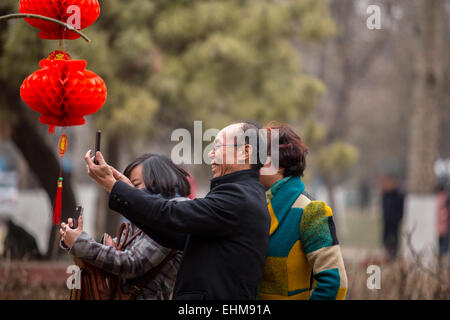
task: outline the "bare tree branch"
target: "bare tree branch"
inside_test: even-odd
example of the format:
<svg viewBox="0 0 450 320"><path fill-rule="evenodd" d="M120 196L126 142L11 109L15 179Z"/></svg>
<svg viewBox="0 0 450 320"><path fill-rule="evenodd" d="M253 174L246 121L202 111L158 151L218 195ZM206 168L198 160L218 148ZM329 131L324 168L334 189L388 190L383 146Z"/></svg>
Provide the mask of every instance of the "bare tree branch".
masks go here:
<svg viewBox="0 0 450 320"><path fill-rule="evenodd" d="M414 231L414 227L413 230L406 232L405 233L406 240L407 246L411 253L415 261L418 268L430 276L435 279L440 283L445 285L447 289L447 293L448 291L450 294L450 283L448 280L442 279L441 275L424 266L422 262L422 255L415 250L412 244L412 235Z"/></svg>
<svg viewBox="0 0 450 320"><path fill-rule="evenodd" d="M87 36L73 27L59 20L40 15L32 14L10 14L8 15L0 16L0 21L5 20L13 19L26 18L38 19L55 23L62 26L66 27L67 29L76 33L83 38L86 42L90 43L91 41Z"/></svg>

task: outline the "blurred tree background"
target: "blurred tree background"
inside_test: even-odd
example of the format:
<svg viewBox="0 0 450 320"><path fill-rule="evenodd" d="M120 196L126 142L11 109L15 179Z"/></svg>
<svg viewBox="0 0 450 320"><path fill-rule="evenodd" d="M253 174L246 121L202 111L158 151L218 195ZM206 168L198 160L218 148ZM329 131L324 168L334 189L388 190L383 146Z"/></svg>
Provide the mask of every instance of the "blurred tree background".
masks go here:
<svg viewBox="0 0 450 320"><path fill-rule="evenodd" d="M426 146L432 140L435 144L425 163L428 169L437 156L449 158L450 96L448 88L450 69L449 56L442 53L449 49L449 0L383 0L376 1L354 0L237 0L217 1L195 0L101 0L101 16L93 25L83 31L93 40L87 45L83 40L65 41L62 45L74 59L87 59L89 69L102 76L108 87L108 97L105 105L97 114L88 117L89 129L100 128L103 132L102 150L108 162L118 168L153 145L152 151L170 154L169 134L176 128L192 129L193 120L203 120L203 128L220 128L234 121L252 119L264 123L273 120L288 122L303 136L309 148L307 180L318 179L330 193L330 205L334 207L333 192L336 186L344 183L357 189L364 183L376 191L378 174L392 170L403 178L407 175L408 161L424 151L416 146ZM19 19L0 23L0 134L3 139L12 141L25 159L33 177L52 200L55 195L58 163L56 146L58 134L49 137L46 127L39 123L37 114L25 106L19 97L19 88L24 78L37 69L39 60L60 47L58 42L39 40L37 30ZM118 215L108 214L106 193L99 193L96 232L116 234ZM63 219L71 215L76 200L73 185L87 179L84 175L64 176ZM382 30L369 30L366 26L367 14L366 9L369 4L378 4L382 9ZM421 115L433 115L431 138L422 135L427 126L422 117L409 127L409 118L419 103L426 112ZM440 89L428 94L422 80L430 79L428 70L439 69L435 80ZM18 12L18 0L1 0L0 15ZM428 102L419 102L412 93L434 99L432 113L428 112ZM53 229L47 257L56 256L55 233ZM74 156L77 162L83 162L82 154ZM430 9L432 18L424 19ZM426 53L430 47L437 48L431 53ZM432 21L439 23L439 28L433 27ZM434 40L427 40L431 32Z"/></svg>
<svg viewBox="0 0 450 320"><path fill-rule="evenodd" d="M123 149L132 154L138 154L139 141L167 141L171 131L179 127L191 128L194 120L202 119L204 128L212 127L221 128L231 122L243 119L252 119L264 122L274 119L291 122L294 126L307 121L314 133L313 110L326 89L320 80L303 72L303 65L298 48L300 42L324 41L334 35L336 30L325 1L177 1L142 1L109 0L101 1L101 14L99 20L84 32L94 41L89 46L81 40L63 42L63 47L76 59L87 59L89 68L104 78L108 88L108 98L104 107L94 116L95 126L104 132L103 149L110 164L117 166ZM0 49L2 90L1 97L2 126L24 156L30 168L51 199L55 193L57 159L50 143L53 138L47 135L44 127L37 121L37 115L25 107L18 94L18 88L25 77L37 68L38 61L60 46L57 41L40 41L34 28L18 20L2 24ZM99 201L96 228L115 234L117 225L117 215L106 215L107 195L101 194ZM63 219L69 217L76 202L70 179L65 177L63 204ZM1 14L17 12L17 1L9 0L0 5ZM54 255L54 245L50 245L48 256Z"/></svg>

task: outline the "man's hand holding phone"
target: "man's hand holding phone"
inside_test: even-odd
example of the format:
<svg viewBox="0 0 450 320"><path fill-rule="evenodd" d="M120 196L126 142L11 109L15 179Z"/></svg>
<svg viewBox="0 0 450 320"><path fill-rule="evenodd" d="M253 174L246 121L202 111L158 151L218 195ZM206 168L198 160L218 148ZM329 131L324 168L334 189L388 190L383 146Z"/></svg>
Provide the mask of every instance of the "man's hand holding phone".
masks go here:
<svg viewBox="0 0 450 320"><path fill-rule="evenodd" d="M85 160L87 164L86 169L89 176L93 179L100 185L109 193L111 192L112 188L116 181L114 177L112 168L106 163L100 151L96 153L95 157L99 163L97 166L94 162L94 157L91 157L91 149L85 154Z"/></svg>
<svg viewBox="0 0 450 320"><path fill-rule="evenodd" d="M97 130L96 134L95 151L95 155L99 150L100 152L101 136L101 131L99 130ZM94 164L99 165L99 163L94 154Z"/></svg>
<svg viewBox="0 0 450 320"><path fill-rule="evenodd" d="M99 161L99 165L94 165L94 157L91 157L91 152L90 150L85 154L86 168L89 176L93 179L100 185L109 193L110 193L115 183L120 180L129 185L134 187L129 179L114 168L106 163L100 151L96 153L96 157Z"/></svg>
<svg viewBox="0 0 450 320"><path fill-rule="evenodd" d="M110 193L116 181L120 180L132 186L133 185L129 179L112 167L107 164L102 155L100 151L101 131L97 130L96 134L95 153L92 158L91 149L86 153L85 158L86 164L87 162L86 168L88 175L96 181L100 185L109 193Z"/></svg>

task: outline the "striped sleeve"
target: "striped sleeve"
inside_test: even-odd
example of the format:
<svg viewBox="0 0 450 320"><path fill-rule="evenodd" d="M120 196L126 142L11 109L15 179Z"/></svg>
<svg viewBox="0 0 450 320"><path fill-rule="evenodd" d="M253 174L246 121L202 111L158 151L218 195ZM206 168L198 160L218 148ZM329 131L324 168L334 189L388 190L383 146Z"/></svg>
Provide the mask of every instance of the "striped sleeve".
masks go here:
<svg viewBox="0 0 450 320"><path fill-rule="evenodd" d="M108 246L98 243L90 236L86 232L82 232L76 240L69 253L93 265L113 274L118 275L125 279L131 279L139 277L146 273L161 262L170 251L170 249L161 246L150 238L143 234L134 239L130 245L123 251L118 251L112 246Z"/></svg>
<svg viewBox="0 0 450 320"><path fill-rule="evenodd" d="M340 248L337 237L331 209L325 202L319 201L313 201L304 208L300 224L300 241L308 261L313 269L313 275L314 281L317 285L313 289L310 299L315 300L319 299L324 300L340 300L344 299L347 291L347 278Z"/></svg>

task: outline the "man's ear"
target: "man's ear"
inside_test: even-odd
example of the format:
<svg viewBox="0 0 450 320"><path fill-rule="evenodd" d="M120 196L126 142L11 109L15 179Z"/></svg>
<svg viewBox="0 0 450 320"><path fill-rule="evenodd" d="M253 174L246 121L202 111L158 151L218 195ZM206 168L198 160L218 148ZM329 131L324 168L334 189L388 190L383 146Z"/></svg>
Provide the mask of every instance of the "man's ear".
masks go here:
<svg viewBox="0 0 450 320"><path fill-rule="evenodd" d="M251 145L247 144L240 150L240 155L239 155L241 159L243 159L246 164L250 163L251 155L253 151L253 149Z"/></svg>

